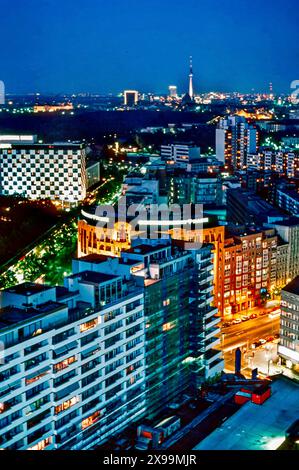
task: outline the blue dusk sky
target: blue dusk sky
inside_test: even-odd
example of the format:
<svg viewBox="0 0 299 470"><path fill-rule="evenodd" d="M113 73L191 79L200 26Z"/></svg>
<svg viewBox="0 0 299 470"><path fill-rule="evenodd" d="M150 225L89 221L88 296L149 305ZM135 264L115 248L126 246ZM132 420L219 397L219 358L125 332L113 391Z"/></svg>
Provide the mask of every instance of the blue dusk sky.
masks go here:
<svg viewBox="0 0 299 470"><path fill-rule="evenodd" d="M268 91L270 81L275 92L290 92L290 81L299 79L299 4L293 0L110 0L1 0L1 45L0 80L4 80L7 93L25 93L30 92L53 93L87 92L98 93L117 93L129 87L142 91L166 93L169 84L177 85L179 92L187 91L189 55L193 55L194 83L196 92L215 90L249 92L253 90L260 92Z"/></svg>

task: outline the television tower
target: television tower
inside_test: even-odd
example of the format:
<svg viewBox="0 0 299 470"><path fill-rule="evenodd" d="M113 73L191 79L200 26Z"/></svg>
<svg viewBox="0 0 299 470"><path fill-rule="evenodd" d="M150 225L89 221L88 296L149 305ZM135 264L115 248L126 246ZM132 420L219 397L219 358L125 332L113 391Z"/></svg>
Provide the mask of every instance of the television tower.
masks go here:
<svg viewBox="0 0 299 470"><path fill-rule="evenodd" d="M192 101L193 99L194 94L193 87L193 69L192 60L192 56L190 56L190 64L189 81L189 95L191 99Z"/></svg>

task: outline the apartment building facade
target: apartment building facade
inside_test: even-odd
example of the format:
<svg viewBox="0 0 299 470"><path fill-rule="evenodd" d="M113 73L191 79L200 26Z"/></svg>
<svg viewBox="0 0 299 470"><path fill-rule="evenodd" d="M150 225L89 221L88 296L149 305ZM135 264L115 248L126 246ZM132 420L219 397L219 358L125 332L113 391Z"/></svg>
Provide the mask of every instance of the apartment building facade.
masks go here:
<svg viewBox="0 0 299 470"><path fill-rule="evenodd" d="M27 283L1 291L0 341L3 346L0 368L0 427L1 431L0 444L2 449L38 450L49 449L88 449L106 440L111 434L121 430L140 416L145 411L144 312L143 293L134 286L128 287L121 277L85 271L66 279L64 289Z"/></svg>
<svg viewBox="0 0 299 470"><path fill-rule="evenodd" d="M278 353L282 361L287 367L295 369L298 373L299 369L299 276L297 276L281 290L281 306L280 329L280 342L278 346Z"/></svg>
<svg viewBox="0 0 299 470"><path fill-rule="evenodd" d="M249 169L254 169L264 171L271 171L278 174L291 178L298 176L299 164L299 160L297 156L294 151L275 151L268 149L262 149L258 153L248 154L246 160L246 167Z"/></svg>
<svg viewBox="0 0 299 470"><path fill-rule="evenodd" d="M132 245L130 249L123 250L119 257L98 255L99 268L103 273L120 274L128 280L131 276L144 291L145 325L145 337L147 416L153 417L169 402L188 389L198 389L201 383L219 373L223 368L222 352L218 349L220 342L218 334L220 334L218 308L214 304L214 285L213 281L214 257L214 245L203 242L201 247L192 249L181 237L164 240L142 240ZM94 254L77 259L76 263L87 263Z"/></svg>
<svg viewBox="0 0 299 470"><path fill-rule="evenodd" d="M191 143L172 143L170 144L161 145L161 152L160 152L162 160L163 160L169 164L175 164L179 166L186 167L186 165L196 159L200 158L200 148Z"/></svg>
<svg viewBox="0 0 299 470"><path fill-rule="evenodd" d="M217 159L225 164L227 169L232 170L243 169L246 165L247 153L256 153L258 138L258 133L256 128L248 123L244 117L238 116L228 116L230 117L220 119L216 132L216 155Z"/></svg>
<svg viewBox="0 0 299 470"><path fill-rule="evenodd" d="M277 245L277 237L273 229L251 232L226 237L224 247L223 280L221 284L220 294L222 298L223 312L224 316L230 315L237 312L251 308L260 303L263 295L269 293L276 285Z"/></svg>

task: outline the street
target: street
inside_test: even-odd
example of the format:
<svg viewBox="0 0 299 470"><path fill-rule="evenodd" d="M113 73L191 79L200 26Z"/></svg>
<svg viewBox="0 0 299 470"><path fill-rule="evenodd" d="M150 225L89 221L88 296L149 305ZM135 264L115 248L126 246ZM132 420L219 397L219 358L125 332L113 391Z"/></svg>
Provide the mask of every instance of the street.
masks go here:
<svg viewBox="0 0 299 470"><path fill-rule="evenodd" d="M268 361L275 361L277 345L272 341L256 349L251 348L252 343L261 339L265 339L270 336L273 336L279 332L279 326L280 320L279 316L272 318L267 314L262 316L222 329L221 340L221 344L224 354L225 368L225 372L233 372L235 368L235 352L236 348L240 347L242 351L242 373L250 377L252 368L258 367L259 369L268 370Z"/></svg>

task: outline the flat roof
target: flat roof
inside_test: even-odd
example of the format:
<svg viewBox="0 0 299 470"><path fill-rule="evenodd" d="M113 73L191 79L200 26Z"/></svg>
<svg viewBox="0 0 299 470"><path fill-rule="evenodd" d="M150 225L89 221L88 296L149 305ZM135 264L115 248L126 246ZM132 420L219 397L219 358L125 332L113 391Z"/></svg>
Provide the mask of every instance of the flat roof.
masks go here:
<svg viewBox="0 0 299 470"><path fill-rule="evenodd" d="M159 244L155 245L139 244L141 245L137 245L129 249L124 251L126 253L142 254L143 255L149 254L166 248L170 248L172 246L169 244Z"/></svg>
<svg viewBox="0 0 299 470"><path fill-rule="evenodd" d="M48 314L60 309L65 308L65 304L57 302L50 301L43 304L38 305L36 308L22 309L15 307L5 307L0 310L0 330L25 321L29 321L35 317L42 315Z"/></svg>
<svg viewBox="0 0 299 470"><path fill-rule="evenodd" d="M249 401L245 404L233 415L194 448L194 450L274 450L278 448L285 439L285 433L289 427L295 420L299 413L299 385L287 378L281 377L274 380L271 385L272 393L271 397L260 406Z"/></svg>
<svg viewBox="0 0 299 470"><path fill-rule="evenodd" d="M298 276L295 278L289 283L284 287L283 288L282 290L293 294L299 295L299 276ZM299 401L299 396L298 399Z"/></svg>
<svg viewBox="0 0 299 470"><path fill-rule="evenodd" d="M121 276L95 272L87 270L70 276L68 277L72 278L76 278L76 277L80 278L82 282L94 284L99 284L107 282L107 281L119 279Z"/></svg>
<svg viewBox="0 0 299 470"><path fill-rule="evenodd" d="M81 262L88 262L92 263L99 264L103 262L107 261L108 258L112 258L105 255L94 253L96 254L92 254L86 255L82 257L75 257L74 260L77 260Z"/></svg>
<svg viewBox="0 0 299 470"><path fill-rule="evenodd" d="M295 226L299 225L299 217L292 216L292 217L287 218L287 219L275 222L275 225L284 226Z"/></svg>
<svg viewBox="0 0 299 470"><path fill-rule="evenodd" d="M44 143L37 143L25 141L21 141L21 142L14 143L16 142L11 143L11 148L14 149L14 148L19 149L33 149L37 150L52 149L60 149L58 148L67 149L76 149L74 148L80 149L84 147L84 143L66 142ZM2 150L6 150L8 149L4 149Z"/></svg>
<svg viewBox="0 0 299 470"><path fill-rule="evenodd" d="M25 282L18 285L5 289L5 292L8 292L14 294L26 296L30 296L37 293L48 290L53 289L53 286L28 282Z"/></svg>

